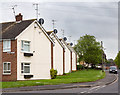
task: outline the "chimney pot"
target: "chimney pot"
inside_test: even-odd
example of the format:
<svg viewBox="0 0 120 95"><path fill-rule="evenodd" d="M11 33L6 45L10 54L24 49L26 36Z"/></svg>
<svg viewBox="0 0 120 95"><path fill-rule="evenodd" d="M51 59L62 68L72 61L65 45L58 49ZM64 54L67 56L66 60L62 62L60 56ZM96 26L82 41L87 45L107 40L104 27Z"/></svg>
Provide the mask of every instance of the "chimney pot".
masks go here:
<svg viewBox="0 0 120 95"><path fill-rule="evenodd" d="M18 16L17 14L15 18L16 18L16 21L22 21L23 14L22 16L20 12Z"/></svg>

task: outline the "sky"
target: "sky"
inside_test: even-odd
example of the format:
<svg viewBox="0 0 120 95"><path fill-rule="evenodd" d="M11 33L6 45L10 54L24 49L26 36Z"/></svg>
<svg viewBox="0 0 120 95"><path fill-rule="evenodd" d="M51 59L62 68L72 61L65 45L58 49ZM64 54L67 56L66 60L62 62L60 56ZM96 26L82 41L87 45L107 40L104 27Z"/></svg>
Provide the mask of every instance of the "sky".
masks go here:
<svg viewBox="0 0 120 95"><path fill-rule="evenodd" d="M91 2L85 1L87 2L80 2L76 0L71 2L52 2L54 1L49 2L46 0L46 2L41 1L43 2L37 2L39 5L39 6L38 10L39 14L38 18L42 18L46 21L45 22L43 25L43 26L47 31L52 30L53 30L52 20L55 20L55 27L58 31L57 35L61 38L62 36L63 38L63 31L60 30L64 30L64 36L66 36L68 40L67 41L67 42L71 42L75 44L77 44L77 41L80 37L85 35L86 34L92 35L96 37L97 41L103 41L104 50L107 56L107 59L113 58L113 60L116 56L118 52L118 2L114 2L110 0L105 0L108 2L97 2L94 0L89 0L93 2ZM18 2L20 0L17 0L17 2L14 1L16 0L11 0L11 2L1 2L0 5L0 22L4 22L15 21L14 15L13 13L12 6L17 5L15 8L16 15L20 13L23 15L23 19L25 20L28 19L32 19L36 18L35 6L32 4L36 3L35 0L31 0L24 2L26 1L21 0L21 2Z"/></svg>

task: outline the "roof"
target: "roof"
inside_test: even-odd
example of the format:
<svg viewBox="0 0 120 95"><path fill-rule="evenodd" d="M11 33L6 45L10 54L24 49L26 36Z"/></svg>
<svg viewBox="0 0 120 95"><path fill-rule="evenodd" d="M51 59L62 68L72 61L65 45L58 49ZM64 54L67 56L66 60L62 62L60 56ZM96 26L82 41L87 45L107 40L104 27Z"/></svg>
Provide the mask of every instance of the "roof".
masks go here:
<svg viewBox="0 0 120 95"><path fill-rule="evenodd" d="M49 35L54 31L47 31L47 34Z"/></svg>
<svg viewBox="0 0 120 95"><path fill-rule="evenodd" d="M19 22L20 21L15 22L17 21L11 22L0 23L2 26L2 32L1 30L0 35L2 35L2 39L12 39L10 40L14 39L21 33L31 24L34 22L36 22L40 28L49 40L54 44L53 40L52 40L48 34L46 33L47 31L38 23L36 19L32 19L28 20L23 20Z"/></svg>
<svg viewBox="0 0 120 95"><path fill-rule="evenodd" d="M2 26L2 32L1 30L0 34L2 34L2 39L15 39L15 37L16 37L24 30L34 21L37 19L31 19L29 20L24 20L20 22L15 22L17 21L11 22L0 23Z"/></svg>
<svg viewBox="0 0 120 95"><path fill-rule="evenodd" d="M58 39L61 41L63 39Z"/></svg>
<svg viewBox="0 0 120 95"><path fill-rule="evenodd" d="M70 43L67 44L68 46L71 50L73 52L77 54L73 47L70 46Z"/></svg>
<svg viewBox="0 0 120 95"><path fill-rule="evenodd" d="M60 41L63 42L64 45L71 51L71 50L67 44L62 38Z"/></svg>
<svg viewBox="0 0 120 95"><path fill-rule="evenodd" d="M58 42L61 46L63 49L64 47L64 46L61 41L56 34L52 31L47 31L47 33L53 40L52 36L54 36L54 37Z"/></svg>

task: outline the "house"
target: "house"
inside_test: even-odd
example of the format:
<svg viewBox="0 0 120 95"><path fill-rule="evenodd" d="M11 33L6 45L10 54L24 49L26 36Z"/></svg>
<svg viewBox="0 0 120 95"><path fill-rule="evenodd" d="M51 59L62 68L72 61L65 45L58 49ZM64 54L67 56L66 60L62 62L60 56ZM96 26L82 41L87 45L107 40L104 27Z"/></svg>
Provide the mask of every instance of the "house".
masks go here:
<svg viewBox="0 0 120 95"><path fill-rule="evenodd" d="M53 54L50 52L53 52L53 47L54 43L53 41L46 32L46 30L40 25L36 19L26 20L21 19L23 18L21 14L20 14L16 16L16 21L14 22L8 22L2 23L2 38L0 42L0 46L2 47L0 51L2 51L2 60L0 63L0 68L2 72L2 81L10 81L25 80L44 79L50 79L50 69L52 68L53 64Z"/></svg>
<svg viewBox="0 0 120 95"><path fill-rule="evenodd" d="M68 43L63 40L65 39L60 39L65 48L64 51L65 58L63 59L65 60L64 69L65 73L69 73L72 72L72 52L68 45L66 44Z"/></svg>
<svg viewBox="0 0 120 95"><path fill-rule="evenodd" d="M55 34L54 31L49 31L47 32L50 37L52 38L55 43L53 47L53 67L56 71L57 69L58 74L57 72L58 75L63 75L64 71L64 63L65 65L64 60L65 56L64 55L64 46L60 40L59 39L57 35L56 36L56 32Z"/></svg>
<svg viewBox="0 0 120 95"><path fill-rule="evenodd" d="M68 45L72 52L71 51L72 55L72 64L71 62L72 66L71 67L72 71L76 71L77 69L77 53L76 52L70 44L71 43L66 44Z"/></svg>

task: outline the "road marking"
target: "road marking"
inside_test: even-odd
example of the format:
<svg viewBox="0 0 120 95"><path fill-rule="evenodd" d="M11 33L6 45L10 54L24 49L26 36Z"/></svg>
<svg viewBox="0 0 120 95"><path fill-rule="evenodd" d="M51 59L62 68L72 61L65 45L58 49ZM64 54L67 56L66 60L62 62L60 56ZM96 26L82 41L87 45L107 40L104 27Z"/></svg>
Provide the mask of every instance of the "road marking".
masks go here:
<svg viewBox="0 0 120 95"><path fill-rule="evenodd" d="M101 86L96 86L94 87L93 87L90 89L88 90L92 90Z"/></svg>
<svg viewBox="0 0 120 95"><path fill-rule="evenodd" d="M106 87L106 85L102 85L104 86L100 86L95 89L94 89L90 91L87 92L90 93L98 90L99 89Z"/></svg>
<svg viewBox="0 0 120 95"><path fill-rule="evenodd" d="M80 92L83 93L88 92L86 91L82 91L84 92Z"/></svg>
<svg viewBox="0 0 120 95"><path fill-rule="evenodd" d="M118 75L119 74L115 75L117 79L112 83L108 85L111 85L117 82L118 80Z"/></svg>
<svg viewBox="0 0 120 95"><path fill-rule="evenodd" d="M106 87L106 85L102 85L104 86L99 86L93 87L90 89L86 91L80 92L83 93L90 93L98 90L99 89Z"/></svg>
<svg viewBox="0 0 120 95"><path fill-rule="evenodd" d="M102 86L97 86L93 87L90 89L86 91L80 92L83 93L90 93L98 90L99 89L106 87L108 85L104 85ZM117 82L118 80L118 75L119 74L115 75L117 79L112 83L110 84L109 85L111 85Z"/></svg>

